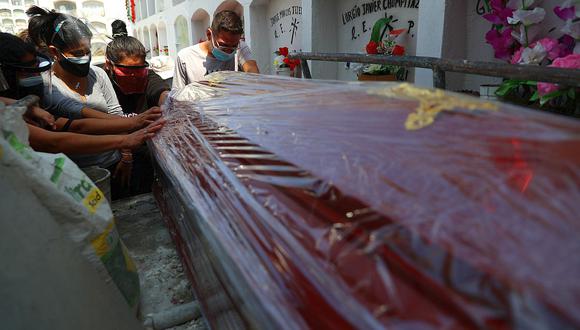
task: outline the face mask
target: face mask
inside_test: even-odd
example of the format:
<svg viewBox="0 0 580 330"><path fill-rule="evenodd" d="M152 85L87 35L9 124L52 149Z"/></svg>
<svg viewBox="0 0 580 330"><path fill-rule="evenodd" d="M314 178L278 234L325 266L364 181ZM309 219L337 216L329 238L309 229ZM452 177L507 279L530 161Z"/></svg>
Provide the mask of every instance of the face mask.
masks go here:
<svg viewBox="0 0 580 330"><path fill-rule="evenodd" d="M225 62L230 61L235 57L236 53L236 51L231 52L233 53L228 53L222 50L217 46L213 36L213 31L212 34L211 38L212 44L212 55L219 61Z"/></svg>
<svg viewBox="0 0 580 330"><path fill-rule="evenodd" d="M217 48L213 48L212 51L212 55L219 61L224 61L222 62L230 61L235 57L236 53L236 52L231 53L231 54L225 52Z"/></svg>
<svg viewBox="0 0 580 330"><path fill-rule="evenodd" d="M80 57L66 57L61 53L62 58L58 62L63 69L68 72L78 77L85 77L88 75L90 67L91 56L90 54Z"/></svg>
<svg viewBox="0 0 580 330"><path fill-rule="evenodd" d="M35 95L41 98L44 96L44 85L43 80L41 76L34 76L30 77L19 79L18 95L19 99L28 95Z"/></svg>
<svg viewBox="0 0 580 330"><path fill-rule="evenodd" d="M43 85L43 81L42 76L38 75L40 76L33 76L25 78L19 79L19 85L22 87L32 87L40 85Z"/></svg>
<svg viewBox="0 0 580 330"><path fill-rule="evenodd" d="M136 68L122 67L113 66L113 80L123 94L144 94L148 83L148 69L145 67Z"/></svg>

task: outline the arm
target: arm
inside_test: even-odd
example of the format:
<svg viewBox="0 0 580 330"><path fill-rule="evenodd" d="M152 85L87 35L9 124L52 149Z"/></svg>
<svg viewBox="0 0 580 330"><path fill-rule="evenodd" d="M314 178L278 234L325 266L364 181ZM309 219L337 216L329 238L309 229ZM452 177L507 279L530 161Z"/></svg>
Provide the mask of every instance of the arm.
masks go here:
<svg viewBox="0 0 580 330"><path fill-rule="evenodd" d="M243 72L254 73L259 73L259 69L257 63L254 59L250 47L244 42L240 42L240 49L238 53L238 59L240 66L241 64Z"/></svg>
<svg viewBox="0 0 580 330"><path fill-rule="evenodd" d="M158 106L162 106L165 102L165 101L169 95L170 91L165 91L160 95L158 103Z"/></svg>
<svg viewBox="0 0 580 330"><path fill-rule="evenodd" d="M185 65L181 60L180 56L178 55L176 60L175 63L175 69L173 79L172 89L179 89L185 87L188 83L187 78L187 74Z"/></svg>
<svg viewBox="0 0 580 330"><path fill-rule="evenodd" d="M128 118L118 116L110 115L106 118L85 118L72 121L67 131L88 134L119 134L132 132L141 128L145 127L161 117L161 111L158 107L154 107L141 114L140 115ZM68 121L66 118L61 118L56 121L56 127L59 131L65 126Z"/></svg>
<svg viewBox="0 0 580 330"><path fill-rule="evenodd" d="M251 73L260 73L257 64L258 63L254 60L249 60L245 62L242 67L244 72Z"/></svg>
<svg viewBox="0 0 580 330"><path fill-rule="evenodd" d="M32 148L37 151L53 153L82 154L91 154L120 149L135 149L142 145L145 141L153 137L163 126L165 122L161 120L143 129L128 135L105 135L97 136L80 134L63 132L52 132L28 124L29 134L29 141Z"/></svg>

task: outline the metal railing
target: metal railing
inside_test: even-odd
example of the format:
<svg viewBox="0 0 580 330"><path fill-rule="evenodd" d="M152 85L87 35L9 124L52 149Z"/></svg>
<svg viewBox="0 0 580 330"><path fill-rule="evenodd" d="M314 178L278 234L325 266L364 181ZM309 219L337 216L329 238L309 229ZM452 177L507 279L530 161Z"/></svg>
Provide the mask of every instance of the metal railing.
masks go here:
<svg viewBox="0 0 580 330"><path fill-rule="evenodd" d="M431 57L409 56L395 56L373 55L350 53L332 53L301 52L289 54L290 59L300 59L303 75L307 80L312 78L308 61L347 62L369 64L384 64L410 68L423 68L433 70L433 83L435 88L446 89L446 81L445 72L451 72L524 80L538 81L580 87L580 70L536 66L530 65L516 65L500 63L476 61L444 59Z"/></svg>

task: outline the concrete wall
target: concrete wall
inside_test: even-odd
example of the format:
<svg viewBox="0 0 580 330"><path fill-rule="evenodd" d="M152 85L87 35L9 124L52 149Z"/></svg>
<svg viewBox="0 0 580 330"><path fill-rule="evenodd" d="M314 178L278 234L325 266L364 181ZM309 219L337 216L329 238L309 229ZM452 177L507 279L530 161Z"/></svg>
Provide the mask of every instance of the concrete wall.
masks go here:
<svg viewBox="0 0 580 330"><path fill-rule="evenodd" d="M334 36L338 43L338 51L348 53L365 52L366 45L369 41L374 23L379 19L385 17L393 16L392 29L398 29L405 28L409 32L401 38L402 45L407 49L407 54L412 55L416 54L419 9L414 7L418 6L419 1L396 2L380 1L374 3L378 6L368 6L373 2L365 1L341 0L336 3L337 9L338 28ZM346 65L340 65L338 75L339 80L356 80L356 75L350 70L346 69Z"/></svg>
<svg viewBox="0 0 580 330"><path fill-rule="evenodd" d="M393 23L393 28L407 28L409 32L404 43L410 55L493 61L493 50L485 41L485 34L490 28L490 24L482 18L477 9L478 0L425 0L421 1L323 0L244 0L236 1L228 0L227 3L238 3L243 9L247 40L263 73L272 73L273 52L279 47L286 46L293 50L328 52L364 52L364 48L370 37L372 26L377 19L386 15L391 15L399 21ZM176 38L173 29L176 18L180 15L187 17L189 36L194 36L203 24L197 24L190 18L200 9L212 15L223 2L219 0L182 0L178 5L171 5L173 0L136 0L141 1L164 1L164 10L137 22L137 36L146 27L151 30L151 25L165 24L170 56L176 56ZM314 77L324 79L354 80L356 75L342 63L311 62L311 70ZM448 73L448 84L451 89L458 90L465 89L478 90L480 84L496 82L500 79ZM422 86L432 86L432 71L417 69L408 79ZM552 12L548 9L546 31L562 24ZM560 4L561 0L544 0L543 4L550 8L556 4ZM292 41L292 24L295 19L297 27ZM358 14L349 18L346 14L354 12ZM419 8L409 8L418 3ZM199 40L190 40L191 45ZM552 35L557 36L558 28Z"/></svg>

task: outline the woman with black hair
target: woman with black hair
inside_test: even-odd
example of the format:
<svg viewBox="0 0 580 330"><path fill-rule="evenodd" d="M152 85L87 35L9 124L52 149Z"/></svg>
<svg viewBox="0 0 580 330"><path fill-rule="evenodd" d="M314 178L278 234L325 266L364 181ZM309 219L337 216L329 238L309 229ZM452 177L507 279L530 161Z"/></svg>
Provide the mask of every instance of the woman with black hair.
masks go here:
<svg viewBox="0 0 580 330"><path fill-rule="evenodd" d="M64 108L68 117L80 117L88 115L100 118L118 118L124 114L108 76L103 69L90 65L91 57L91 42L92 34L89 28L77 18L53 11L48 11L33 5L26 13L31 17L29 21L29 32L31 39L35 41L39 48L46 48L54 60L52 80L52 89L45 99L46 109L58 116L63 109L60 105L64 102L73 100L78 106ZM113 152L85 156L71 157L80 167L99 166L109 169L113 174L112 194L114 198L126 196L132 170L133 156L128 149L121 153ZM161 112L157 107L140 115L155 115L160 116Z"/></svg>
<svg viewBox="0 0 580 330"><path fill-rule="evenodd" d="M146 60L146 50L140 41L133 37L128 36L125 23L119 20L112 22L113 39L106 48L106 62L104 67L112 84L118 99L124 112L142 113L148 109L153 109L162 105L170 90L170 86L160 77L156 73L149 69ZM133 166L129 189L130 195L140 194L150 192L154 177L154 172L148 148L143 147L133 152Z"/></svg>
<svg viewBox="0 0 580 330"><path fill-rule="evenodd" d="M161 77L152 70L149 70L149 65L146 61L146 52L145 48L139 40L128 35L125 23L121 20L117 20L112 23L113 39L107 46L106 51L106 58L105 69L113 85L114 90L124 112L128 113L130 112L141 113L153 107L161 106L166 98L171 88Z"/></svg>
<svg viewBox="0 0 580 330"><path fill-rule="evenodd" d="M57 120L50 114L39 107L32 106L23 117L28 124L30 145L33 149L43 152L61 152L73 155L104 152L123 148L130 149L136 149L163 127L163 120L131 134L115 135L100 135L96 136L63 132L55 132L51 130L61 128L67 120L61 119ZM29 94L43 97L43 80L40 74L50 69L51 65L47 58L37 53L33 46L10 34L0 33L0 60L0 102L10 105ZM100 119L83 119L79 121L90 121L84 126L96 126L91 124L97 121L111 121Z"/></svg>

